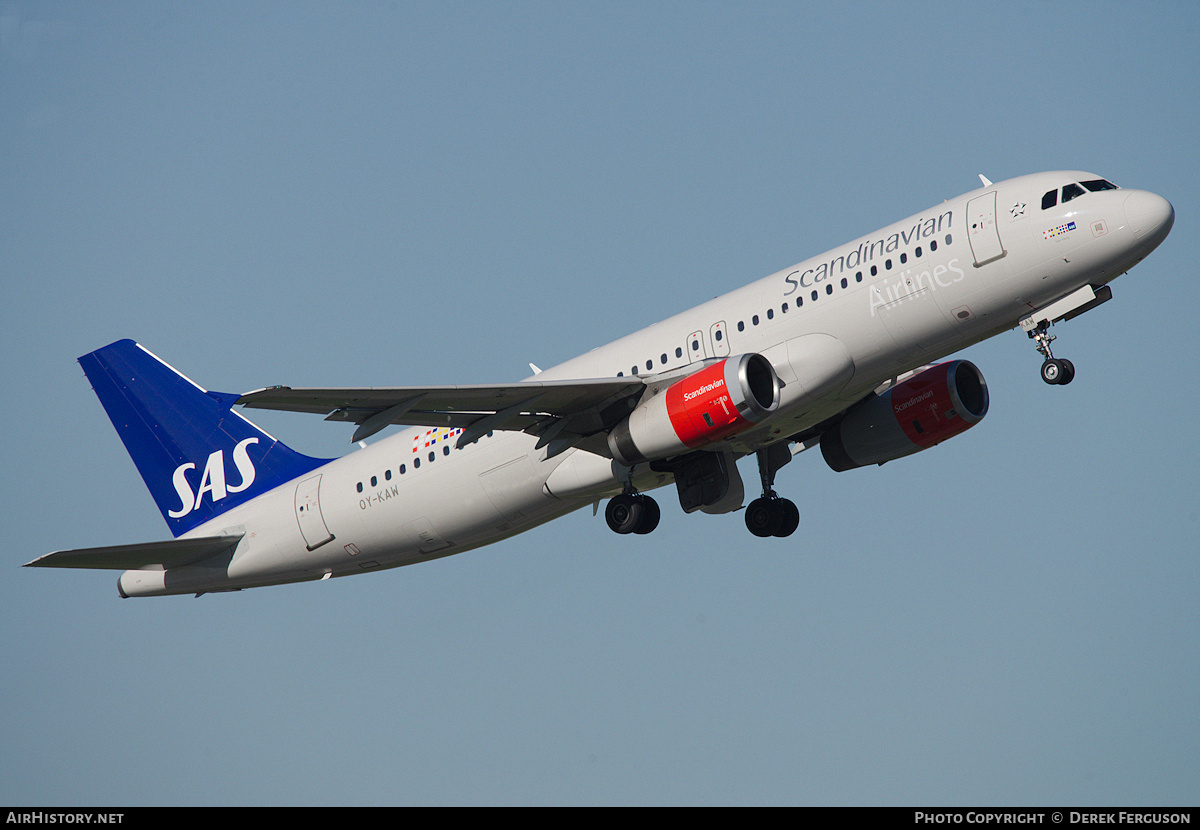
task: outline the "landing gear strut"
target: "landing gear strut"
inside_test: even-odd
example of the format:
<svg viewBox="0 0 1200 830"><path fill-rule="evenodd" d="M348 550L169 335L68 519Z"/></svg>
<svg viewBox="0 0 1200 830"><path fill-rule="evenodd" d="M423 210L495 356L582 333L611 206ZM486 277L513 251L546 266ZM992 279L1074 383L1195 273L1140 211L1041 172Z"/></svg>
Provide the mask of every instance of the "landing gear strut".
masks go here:
<svg viewBox="0 0 1200 830"><path fill-rule="evenodd" d="M792 501L778 496L772 488L776 471L791 460L791 454L785 441L756 452L764 494L750 503L746 508L745 519L748 530L757 537L788 537L798 528L800 517L799 510Z"/></svg>
<svg viewBox="0 0 1200 830"><path fill-rule="evenodd" d="M1047 384L1058 385L1064 385L1070 383L1075 375L1075 369L1070 360L1054 358L1050 348L1050 342L1056 339L1053 335L1049 334L1049 325L1044 322L1028 331L1028 336L1035 341L1038 352L1042 354L1044 360L1041 370L1041 377Z"/></svg>

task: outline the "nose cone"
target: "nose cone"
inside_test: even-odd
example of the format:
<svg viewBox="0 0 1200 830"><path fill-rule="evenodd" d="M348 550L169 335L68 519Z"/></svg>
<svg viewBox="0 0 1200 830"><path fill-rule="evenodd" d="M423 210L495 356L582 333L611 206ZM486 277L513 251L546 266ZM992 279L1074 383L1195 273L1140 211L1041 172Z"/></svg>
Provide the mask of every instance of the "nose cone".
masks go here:
<svg viewBox="0 0 1200 830"><path fill-rule="evenodd" d="M1152 247L1157 246L1167 235L1173 226L1174 218L1174 210L1169 201L1151 192L1138 190L1130 193L1125 199L1124 209L1129 226L1137 240Z"/></svg>

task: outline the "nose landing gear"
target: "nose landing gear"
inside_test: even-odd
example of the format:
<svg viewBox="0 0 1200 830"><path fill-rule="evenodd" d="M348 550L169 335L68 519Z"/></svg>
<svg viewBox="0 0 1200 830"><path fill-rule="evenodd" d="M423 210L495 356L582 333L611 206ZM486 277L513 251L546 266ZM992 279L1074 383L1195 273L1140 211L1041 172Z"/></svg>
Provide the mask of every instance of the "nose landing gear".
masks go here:
<svg viewBox="0 0 1200 830"><path fill-rule="evenodd" d="M1050 342L1057 339L1048 333L1049 325L1043 322L1028 331L1028 336L1035 341L1038 352L1043 355L1044 360L1040 373L1042 378L1047 384L1056 385L1065 385L1071 382L1075 375L1075 369L1071 361L1059 358L1054 358L1050 348Z"/></svg>
<svg viewBox="0 0 1200 830"><path fill-rule="evenodd" d="M1018 323L1035 342L1038 351L1044 358L1041 375L1044 382L1054 385L1064 385L1070 383L1075 374L1074 367L1069 360L1054 358L1049 345L1056 338L1049 334L1049 327L1054 322L1070 320L1112 299L1112 290L1107 286L1084 285L1066 296L1022 318Z"/></svg>
<svg viewBox="0 0 1200 830"><path fill-rule="evenodd" d="M1069 360L1053 358L1045 361L1041 368L1041 377L1047 384L1058 385L1069 384L1074 377L1074 366Z"/></svg>

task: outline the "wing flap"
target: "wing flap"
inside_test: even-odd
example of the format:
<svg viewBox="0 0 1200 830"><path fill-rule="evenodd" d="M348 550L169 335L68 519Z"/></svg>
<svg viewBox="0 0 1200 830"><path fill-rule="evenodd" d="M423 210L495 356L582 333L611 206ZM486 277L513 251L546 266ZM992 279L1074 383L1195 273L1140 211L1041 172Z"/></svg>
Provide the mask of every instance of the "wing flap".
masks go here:
<svg viewBox="0 0 1200 830"><path fill-rule="evenodd" d="M242 538L243 534L184 538L155 542L58 551L47 554L25 564L25 567L45 567L126 570L167 569L195 563L216 555L229 552Z"/></svg>

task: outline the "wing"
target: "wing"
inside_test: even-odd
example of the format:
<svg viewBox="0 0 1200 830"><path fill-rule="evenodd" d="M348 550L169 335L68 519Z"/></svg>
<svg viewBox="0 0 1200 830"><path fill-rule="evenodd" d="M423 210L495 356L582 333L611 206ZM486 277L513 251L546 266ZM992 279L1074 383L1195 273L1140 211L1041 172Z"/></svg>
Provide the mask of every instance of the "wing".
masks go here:
<svg viewBox="0 0 1200 830"><path fill-rule="evenodd" d="M132 569L173 568L193 563L232 550L244 534L218 536L182 538L158 542L58 551L44 555L26 564L25 567L49 567L128 570Z"/></svg>
<svg viewBox="0 0 1200 830"><path fill-rule="evenodd" d="M604 432L630 413L648 387L639 377L578 380L529 381L509 384L371 388L310 388L270 387L243 395L236 401L244 407L324 414L327 420L352 422L359 426L350 440L357 443L389 425L445 426L463 429L457 445L464 446L493 430L517 430L540 436L539 448L557 440L551 453L582 444L588 437Z"/></svg>

